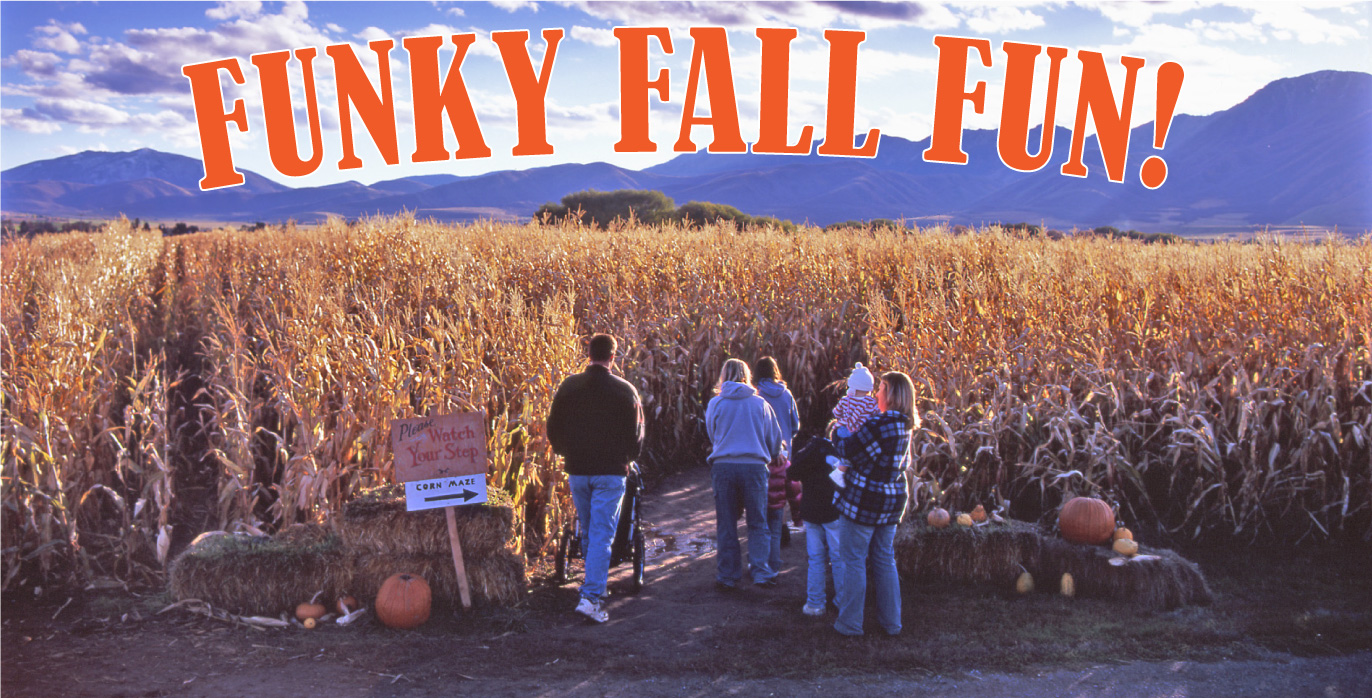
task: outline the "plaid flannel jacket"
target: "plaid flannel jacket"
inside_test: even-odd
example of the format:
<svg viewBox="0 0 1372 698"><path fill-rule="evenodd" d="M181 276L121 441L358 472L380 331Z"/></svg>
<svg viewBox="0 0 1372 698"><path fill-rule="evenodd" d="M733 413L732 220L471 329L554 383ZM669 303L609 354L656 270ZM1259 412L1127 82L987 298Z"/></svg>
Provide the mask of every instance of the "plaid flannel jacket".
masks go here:
<svg viewBox="0 0 1372 698"><path fill-rule="evenodd" d="M900 412L888 411L872 416L848 438L835 439L834 444L840 455L849 461L850 466L845 475L845 487L838 493L835 503L841 514L856 523L868 526L891 525L900 523L907 501L907 488L904 473L909 461L910 418Z"/></svg>

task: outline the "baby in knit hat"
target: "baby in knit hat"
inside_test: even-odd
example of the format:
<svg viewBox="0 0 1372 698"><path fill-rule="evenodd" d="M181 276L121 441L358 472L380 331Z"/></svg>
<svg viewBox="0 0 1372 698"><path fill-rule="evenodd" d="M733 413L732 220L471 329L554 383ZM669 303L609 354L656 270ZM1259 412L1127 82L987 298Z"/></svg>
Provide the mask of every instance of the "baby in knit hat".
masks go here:
<svg viewBox="0 0 1372 698"><path fill-rule="evenodd" d="M877 403L872 393L875 382L873 374L858 361L847 380L848 389L846 395L840 398L833 411L834 423L834 438L847 438L860 427L873 414L877 412ZM844 487L843 474L848 466L847 460L839 459L837 466L831 476L838 487Z"/></svg>
<svg viewBox="0 0 1372 698"><path fill-rule="evenodd" d="M869 416L877 411L876 398L871 394L875 383L873 373L858 361L847 380L848 389L846 395L839 400L833 411L833 416L837 422L837 436L841 438L847 437L857 430Z"/></svg>

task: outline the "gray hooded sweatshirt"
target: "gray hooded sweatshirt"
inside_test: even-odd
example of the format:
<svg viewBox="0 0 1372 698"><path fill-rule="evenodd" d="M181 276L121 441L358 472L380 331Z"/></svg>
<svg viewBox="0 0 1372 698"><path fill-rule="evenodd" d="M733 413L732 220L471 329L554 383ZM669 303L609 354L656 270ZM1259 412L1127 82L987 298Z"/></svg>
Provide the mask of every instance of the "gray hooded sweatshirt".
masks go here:
<svg viewBox="0 0 1372 698"><path fill-rule="evenodd" d="M757 390L772 408L781 428L783 441L790 443L799 429L800 423L797 406L794 398L786 386L770 380L765 380L758 383Z"/></svg>
<svg viewBox="0 0 1372 698"><path fill-rule="evenodd" d="M751 385L729 381L722 385L720 393L710 401L705 414L706 426L713 448L707 460L711 463L758 464L765 467L778 455L782 438L782 431L770 406Z"/></svg>

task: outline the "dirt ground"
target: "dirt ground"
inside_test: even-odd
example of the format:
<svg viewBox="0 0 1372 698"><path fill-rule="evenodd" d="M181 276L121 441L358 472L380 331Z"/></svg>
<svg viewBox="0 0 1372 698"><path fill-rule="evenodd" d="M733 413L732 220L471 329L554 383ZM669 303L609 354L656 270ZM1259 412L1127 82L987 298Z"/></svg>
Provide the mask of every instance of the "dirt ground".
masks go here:
<svg viewBox="0 0 1372 698"><path fill-rule="evenodd" d="M1335 623L1313 624L1314 651L1295 654L1270 649L1225 626L1224 609L1121 616L1119 624L1157 625L1162 650L1134 637L1136 659L1117 659L1094 628L1066 639L1037 633L1024 614L1039 614L1046 628L1066 608L1052 598L1008 602L994 595L905 589L905 633L899 638L842 639L831 630L832 612L822 621L803 617L804 539L800 535L784 552L780 586L723 593L714 589L713 507L707 471L701 467L668 479L646 494L644 519L652 531L647 584L639 595L628 594L628 564L611 571L610 622L596 626L572 613L576 585L537 584L516 609L441 610L417 632L391 631L368 619L349 627L256 630L180 611L157 614L170 601L164 594L97 591L4 601L0 688L6 698L33 696L258 696L280 698L325 693L332 698L461 695L504 696L843 696L856 695L1196 697L1207 696L1372 696L1372 652L1363 633L1336 645L1318 644ZM971 641L1003 643L1002 649L957 652L959 615L1003 608L1021 620L1002 637L983 631ZM1092 613L1110 613L1110 606L1076 600ZM1304 617L1335 614L1316 602ZM1056 653L1036 653L1037 645L1065 645ZM1202 640L1193 652L1185 639L1198 631Z"/></svg>

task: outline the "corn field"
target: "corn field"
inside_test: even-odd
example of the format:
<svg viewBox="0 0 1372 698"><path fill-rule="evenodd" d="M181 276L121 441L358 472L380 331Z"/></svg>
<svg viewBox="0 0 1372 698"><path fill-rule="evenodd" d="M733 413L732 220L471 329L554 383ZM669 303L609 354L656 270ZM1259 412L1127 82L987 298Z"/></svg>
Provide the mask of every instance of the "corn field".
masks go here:
<svg viewBox="0 0 1372 698"><path fill-rule="evenodd" d="M1116 503L1120 520L1158 541L1233 540L1277 542L1372 539L1372 242L1145 245L1133 241L1025 239L993 228L957 237L937 228L912 234L614 226L609 230L484 223L456 227L397 217L250 232L224 231L165 238L116 223L103 232L7 240L3 247L3 422L3 588L91 582L158 583L168 557L204 530L268 532L298 522L329 521L357 491L393 480L388 422L403 417L482 409L488 418L489 481L516 502L515 544L532 556L573 513L564 475L544 436L543 422L557 384L584 364L584 339L600 330L620 337L622 373L642 392L648 424L644 470L657 475L703 462L707 446L701 418L723 359L775 356L802 410L803 431L818 432L839 394L833 386L856 361L913 376L924 426L914 444L921 507L937 492L955 510L1004 495L1016 517L1049 520L1064 496L1091 493Z"/></svg>

